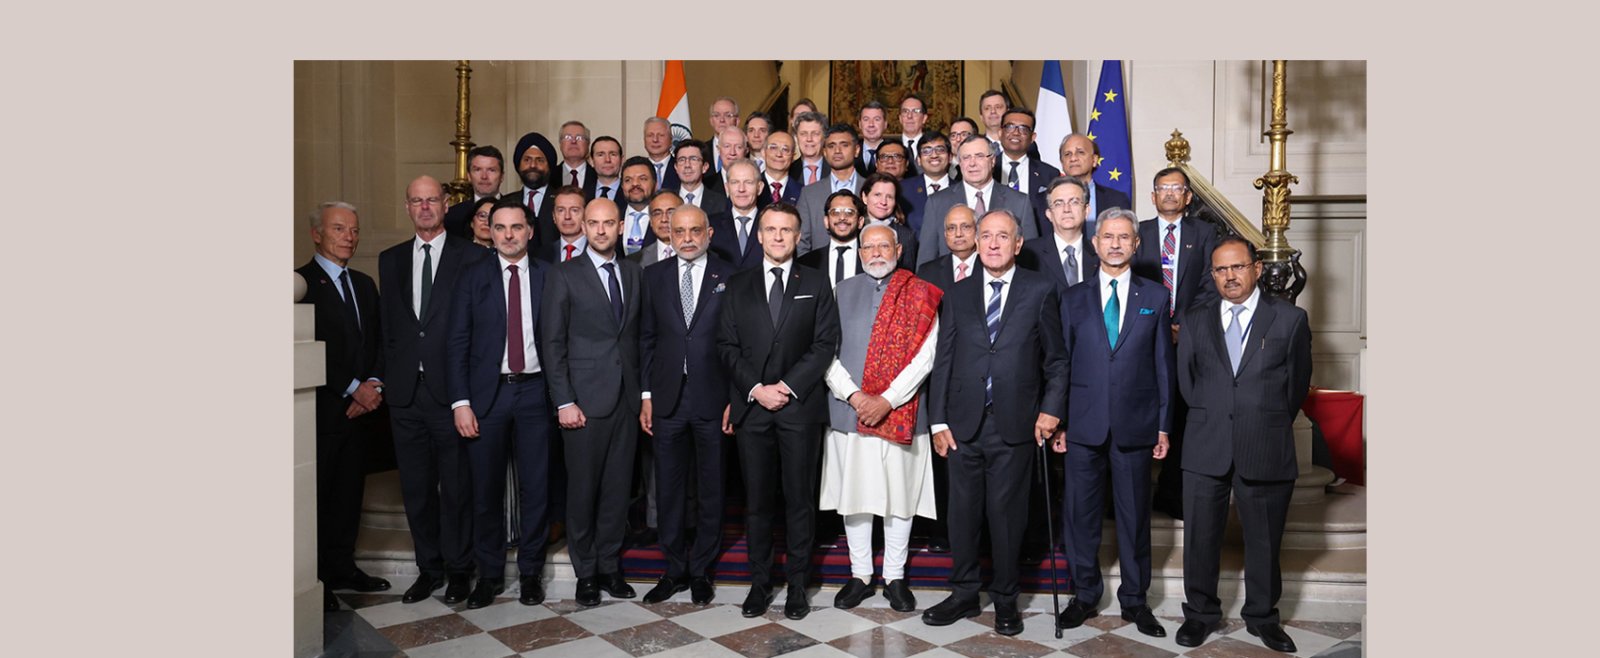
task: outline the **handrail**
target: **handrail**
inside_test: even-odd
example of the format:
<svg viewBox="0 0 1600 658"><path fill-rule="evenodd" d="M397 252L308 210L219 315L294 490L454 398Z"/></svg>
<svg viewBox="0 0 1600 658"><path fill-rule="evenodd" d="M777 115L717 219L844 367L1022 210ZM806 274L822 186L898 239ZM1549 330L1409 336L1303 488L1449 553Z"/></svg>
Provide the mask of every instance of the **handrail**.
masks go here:
<svg viewBox="0 0 1600 658"><path fill-rule="evenodd" d="M1258 248L1265 246L1267 237L1255 226L1218 190L1210 184L1198 170L1187 163L1190 157L1190 146L1179 130L1174 129L1171 139L1165 143L1168 165L1180 169L1188 178L1191 192L1226 225L1222 228L1249 241Z"/></svg>

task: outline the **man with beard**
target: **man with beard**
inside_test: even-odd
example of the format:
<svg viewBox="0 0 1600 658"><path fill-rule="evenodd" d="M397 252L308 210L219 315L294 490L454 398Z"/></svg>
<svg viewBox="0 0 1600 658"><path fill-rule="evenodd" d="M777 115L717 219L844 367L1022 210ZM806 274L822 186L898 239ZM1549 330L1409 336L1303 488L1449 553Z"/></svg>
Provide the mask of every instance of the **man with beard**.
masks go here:
<svg viewBox="0 0 1600 658"><path fill-rule="evenodd" d="M1004 210L993 210L980 220L978 240L982 272L953 285L943 301L935 365L929 388L929 415L935 452L949 460L950 504L949 532L953 550L950 597L923 613L923 623L940 627L980 614L978 546L982 520L987 517L994 574L989 590L995 609L995 632L1014 636L1024 629L1017 607L1019 546L1026 521L1028 482L1032 481L1035 448L1053 435L1065 410L1066 386L1058 297L1054 286L1041 275L1014 267L1016 254L1021 251L1020 220ZM973 139L963 147L989 149L987 140Z"/></svg>
<svg viewBox="0 0 1600 658"><path fill-rule="evenodd" d="M813 110L801 114L792 125L792 129L798 153L798 171L807 186L823 178L826 174L826 164L822 155L824 134L827 128L825 117Z"/></svg>
<svg viewBox="0 0 1600 658"><path fill-rule="evenodd" d="M635 253L658 240L650 227L648 202L657 189L653 168L647 158L635 156L623 164L621 182L626 205L622 210L623 215L621 232L622 240L619 250L627 254Z"/></svg>
<svg viewBox="0 0 1600 658"><path fill-rule="evenodd" d="M695 206L707 212L708 216L728 211L728 199L721 190L706 184L705 176L710 170L711 160L717 156L701 141L689 139L681 142L674 148L676 168L680 183L675 191L683 198L686 204Z"/></svg>
<svg viewBox="0 0 1600 658"><path fill-rule="evenodd" d="M801 214L802 230L798 251L802 255L825 244L827 240L826 219L823 214L831 194L842 190L854 193L859 192L864 177L856 169L854 163L860 151L859 141L854 128L846 124L838 123L830 127L824 139L824 153L829 171L827 176L815 183L808 184L802 191L798 208Z"/></svg>
<svg viewBox="0 0 1600 658"><path fill-rule="evenodd" d="M949 173L952 151L949 139L936 131L927 131L920 137L921 144L913 154L917 159L919 175L900 181L901 197L907 201L906 224L915 233L921 235L924 211L928 197L941 190L950 187L953 181Z"/></svg>
<svg viewBox="0 0 1600 658"><path fill-rule="evenodd" d="M468 179L473 189L472 199L451 206L444 218L444 229L453 237L458 237L466 241L474 240L473 223L477 202L487 197L492 198L499 194L504 168L504 159L499 149L492 145L476 146L468 152Z"/></svg>
<svg viewBox="0 0 1600 658"><path fill-rule="evenodd" d="M795 141L793 136L786 132L777 132L767 136L763 151L765 158L765 166L763 170L763 189L758 198L758 206L764 208L767 203L781 201L792 205L797 203L802 189L805 183L803 178L793 165L795 154Z"/></svg>
<svg viewBox="0 0 1600 658"><path fill-rule="evenodd" d="M785 517L787 598L784 613L789 619L802 619L811 612L805 593L811 565L822 426L828 419L824 374L839 342L839 317L824 275L794 263L793 254L801 231L798 211L784 203L773 203L760 213L758 233L764 255L762 266L734 274L729 281L717 333L718 354L730 380L730 422L735 426L746 493L749 569L752 585L740 612L746 619L763 615L770 604L776 488L782 485Z"/></svg>
<svg viewBox="0 0 1600 658"><path fill-rule="evenodd" d="M881 102L874 100L864 105L858 113L858 124L860 148L855 159L855 166L859 174L864 176L877 170L876 151L884 141L884 132L886 125L886 108Z"/></svg>
<svg viewBox="0 0 1600 658"><path fill-rule="evenodd" d="M968 139L958 150L958 161L962 171L962 183L942 190L929 197L925 211L929 217L943 217L953 205L966 205L974 210L975 216L981 217L991 210L1004 209L1021 222L1020 238L1030 239L1038 235L1036 222L1028 221L1032 216L1032 207L1025 195L995 182L992 176L993 165L998 149L991 141L979 139ZM924 221L920 236L920 244L924 247L918 257L920 263L935 259L949 252L938 234L940 226Z"/></svg>
<svg viewBox="0 0 1600 658"><path fill-rule="evenodd" d="M1112 494L1121 580L1117 595L1122 617L1147 637L1167 636L1146 602L1151 573L1150 502L1152 459L1164 459L1168 449L1174 358L1164 292L1159 283L1131 274L1131 263L1139 242L1136 216L1131 210L1116 208L1101 213L1094 242L1101 266L1087 282L1064 291L1060 311L1067 364L1067 426L1053 438L1052 450L1064 454L1066 475L1061 512L1075 597L1057 617L1058 628L1073 629L1095 616L1104 587L1099 561L1108 480Z"/></svg>
<svg viewBox="0 0 1600 658"><path fill-rule="evenodd" d="M676 189L679 183L671 153L673 147L670 124L665 118L651 117L645 120L643 128L644 142L647 158L654 170L658 189Z"/></svg>
<svg viewBox="0 0 1600 658"><path fill-rule="evenodd" d="M467 599L474 564L472 559L470 477L464 445L454 426L445 379L451 298L462 270L489 253L444 233L443 220L444 191L435 179L423 175L408 185L405 206L416 235L382 252L378 258L381 288L390 292L379 300L383 323L389 330L384 346L386 389L400 485L419 576L402 597L402 603L418 603L449 582L444 601L450 605Z"/></svg>
<svg viewBox="0 0 1600 658"><path fill-rule="evenodd" d="M622 162L620 143L612 136L604 135L595 139L590 148L590 156L595 174L595 198L605 198L615 202L621 199L620 171Z"/></svg>
<svg viewBox="0 0 1600 658"><path fill-rule="evenodd" d="M1002 157L997 161L993 176L1008 187L1027 195L1033 206L1033 218L1041 234L1049 232L1049 223L1046 217L1046 208L1048 204L1048 185L1059 176L1060 172L1029 151L1035 140L1034 128L1035 118L1031 111L1019 107L1005 112L1001 135Z"/></svg>
<svg viewBox="0 0 1600 658"><path fill-rule="evenodd" d="M1062 174L1077 178L1085 184L1090 191L1086 213L1087 222L1084 230L1091 235L1095 235L1094 219L1102 212L1111 208L1121 208L1132 209L1131 199L1125 194L1117 190L1094 183L1093 172L1098 167L1100 159L1098 147L1093 141L1083 134L1073 133L1065 137L1059 147L1059 152Z"/></svg>
<svg viewBox="0 0 1600 658"><path fill-rule="evenodd" d="M831 288L863 271L859 248L858 237L867 217L865 202L848 190L839 190L827 198L826 227L828 241L817 248L797 258L796 262L805 267L827 273Z"/></svg>
<svg viewBox="0 0 1600 658"><path fill-rule="evenodd" d="M508 195L521 201L529 210L529 223L533 232L529 243L535 247L554 240L557 233L553 224L554 202L553 188L549 184L550 168L555 161L555 148L541 133L530 132L520 138L512 156L524 188Z"/></svg>
<svg viewBox="0 0 1600 658"><path fill-rule="evenodd" d="M641 321L643 401L639 419L642 430L653 437L655 454L655 494L659 507L660 544L668 566L658 584L644 595L644 603L658 603L687 588L694 603L704 605L714 598L712 570L722 537L724 436L733 432L729 423L728 385L716 351L715 336L726 285L734 273L732 266L706 251L715 234L702 210L685 205L670 216L671 240L677 256L645 269L643 278L647 301ZM687 516L687 496L693 490L698 510L694 517ZM736 161L730 170L735 178L750 167ZM685 534L694 532L692 546Z"/></svg>
<svg viewBox="0 0 1600 658"><path fill-rule="evenodd" d="M564 123L560 129L560 149L562 157L561 170L555 182L559 185L573 185L583 190L586 200L592 199L596 190L596 172L588 166L587 159L591 137L589 129L580 121L572 120Z"/></svg>
<svg viewBox="0 0 1600 658"><path fill-rule="evenodd" d="M937 339L940 290L895 265L901 255L895 232L880 224L863 229L860 240L867 276L854 277L835 286L841 332L838 352L825 377L833 397L829 402L830 426L824 442L823 473L820 508L843 514L853 576L835 597L835 608L850 609L874 593L872 537L873 516L882 517L884 538L883 577L886 595L894 611L909 612L917 605L904 577L913 516L935 517L933 477L926 412L916 394L931 371Z"/></svg>
<svg viewBox="0 0 1600 658"><path fill-rule="evenodd" d="M760 201L757 191L758 174L753 163L736 161L728 170L731 211L710 216L709 222L713 232L711 247L725 260L734 266L735 271L742 271L760 264L762 251L755 226L755 219L764 205ZM788 136L780 132L772 138L782 139Z"/></svg>
<svg viewBox="0 0 1600 658"><path fill-rule="evenodd" d="M868 176L862 188L862 197L867 211L866 226L885 226L895 232L900 253L898 266L909 271L915 267L918 248L918 243L914 232L900 221L896 214L899 208L899 181L891 173L881 170ZM880 147L880 163L889 151L904 149L898 142L886 142L884 147Z"/></svg>
<svg viewBox="0 0 1600 658"><path fill-rule="evenodd" d="M572 186L563 186L554 192L553 220L557 233L557 239L538 247L537 258L547 263L556 263L565 262L583 253L587 243L582 226L582 214L585 203L580 189Z"/></svg>
<svg viewBox="0 0 1600 658"><path fill-rule="evenodd" d="M552 267L546 279L540 317L551 403L556 407L568 472L567 517L569 548L577 581L575 599L586 608L598 605L602 589L615 598L629 599L636 595L621 572L620 559L637 438L640 395L639 372L639 318L642 307L640 266L619 256L617 245L621 225L615 203L596 199L585 206L584 227L588 245L585 256Z"/></svg>

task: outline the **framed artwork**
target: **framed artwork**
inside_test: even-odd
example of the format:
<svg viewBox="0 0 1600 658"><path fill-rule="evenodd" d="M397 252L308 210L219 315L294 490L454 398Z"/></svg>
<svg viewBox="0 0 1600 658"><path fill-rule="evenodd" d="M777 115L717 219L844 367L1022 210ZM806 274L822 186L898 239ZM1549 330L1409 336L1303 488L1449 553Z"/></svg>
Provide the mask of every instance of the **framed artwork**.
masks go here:
<svg viewBox="0 0 1600 658"><path fill-rule="evenodd" d="M830 121L857 124L857 112L867 101L878 100L886 106L887 134L899 133L899 102L906 93L917 93L927 101L928 128L947 133L950 122L960 114L963 95L961 60L895 60L883 61L835 60L830 62L830 99L828 113Z"/></svg>

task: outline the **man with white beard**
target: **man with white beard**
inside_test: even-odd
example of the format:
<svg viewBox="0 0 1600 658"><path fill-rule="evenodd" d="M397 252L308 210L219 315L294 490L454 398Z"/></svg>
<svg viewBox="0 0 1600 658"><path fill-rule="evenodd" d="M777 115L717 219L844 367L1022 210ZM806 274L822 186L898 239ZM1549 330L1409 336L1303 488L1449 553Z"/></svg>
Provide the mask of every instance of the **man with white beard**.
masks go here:
<svg viewBox="0 0 1600 658"><path fill-rule="evenodd" d="M835 287L842 333L838 352L825 377L833 397L829 400L830 428L825 440L820 508L843 514L853 576L835 598L835 608L850 609L874 593L872 544L873 516L883 517L884 532L883 580L891 608L905 613L915 609L916 601L904 579L913 516L936 517L927 414L920 406L917 392L932 370L938 327L940 289L895 266L902 250L894 230L876 224L862 231L860 246L865 274L844 280Z"/></svg>

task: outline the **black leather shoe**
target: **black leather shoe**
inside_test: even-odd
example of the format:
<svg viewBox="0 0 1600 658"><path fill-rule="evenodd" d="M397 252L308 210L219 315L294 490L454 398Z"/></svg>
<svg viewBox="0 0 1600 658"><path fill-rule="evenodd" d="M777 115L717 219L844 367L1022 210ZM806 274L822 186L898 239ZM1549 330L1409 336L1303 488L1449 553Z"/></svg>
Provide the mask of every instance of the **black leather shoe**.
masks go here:
<svg viewBox="0 0 1600 658"><path fill-rule="evenodd" d="M1056 621L1057 627L1063 629L1078 628L1088 619L1098 616L1098 610L1074 598L1061 612Z"/></svg>
<svg viewBox="0 0 1600 658"><path fill-rule="evenodd" d="M331 588L324 588L324 607L326 612L332 612L340 610L340 603L336 596L332 593Z"/></svg>
<svg viewBox="0 0 1600 658"><path fill-rule="evenodd" d="M715 589L712 581L706 577L696 577L690 581L691 599L693 603L700 605L707 605L712 601L715 595Z"/></svg>
<svg viewBox="0 0 1600 658"><path fill-rule="evenodd" d="M916 609L916 600L907 583L904 579L897 579L886 584L884 591L886 597L889 601L892 609L901 612L910 612Z"/></svg>
<svg viewBox="0 0 1600 658"><path fill-rule="evenodd" d="M330 579L324 583L326 588L335 589L346 589L366 593L389 590L392 585L385 579L371 576L358 569L351 574L341 578Z"/></svg>
<svg viewBox="0 0 1600 658"><path fill-rule="evenodd" d="M805 588L791 585L787 588L786 603L784 609L784 613L787 618L793 620L800 620L805 618L811 610L806 597Z"/></svg>
<svg viewBox="0 0 1600 658"><path fill-rule="evenodd" d="M1006 636L1015 636L1023 631L1023 621L1014 601L1010 602L997 602L995 604L995 633Z"/></svg>
<svg viewBox="0 0 1600 658"><path fill-rule="evenodd" d="M949 540L945 537L930 537L927 547L929 552L936 554L945 554L950 552L950 547Z"/></svg>
<svg viewBox="0 0 1600 658"><path fill-rule="evenodd" d="M579 578L576 585L575 600L581 605L587 607L597 606L600 602L600 587L596 578Z"/></svg>
<svg viewBox="0 0 1600 658"><path fill-rule="evenodd" d="M545 598L545 595L540 576L522 576L519 580L520 591L519 602L524 605L537 605L543 602Z"/></svg>
<svg viewBox="0 0 1600 658"><path fill-rule="evenodd" d="M662 577L654 587L644 595L643 602L652 604L666 601L675 594L689 589L689 579L685 577L674 578Z"/></svg>
<svg viewBox="0 0 1600 658"><path fill-rule="evenodd" d="M419 575L416 581L403 595L401 601L406 604L416 603L430 597L432 592L444 587L445 579L426 573Z"/></svg>
<svg viewBox="0 0 1600 658"><path fill-rule="evenodd" d="M1293 653L1297 651L1296 645L1278 623L1268 623L1253 627L1247 627L1249 633L1260 638L1265 646L1276 651L1287 653Z"/></svg>
<svg viewBox="0 0 1600 658"><path fill-rule="evenodd" d="M1140 633L1153 637L1166 637L1166 632L1157 620L1149 606L1139 606L1121 610L1121 618L1126 621L1133 622Z"/></svg>
<svg viewBox="0 0 1600 658"><path fill-rule="evenodd" d="M1197 647L1204 643L1208 635L1220 628L1220 624L1210 624L1197 620L1186 620L1180 627L1175 635L1175 641L1178 645L1188 647Z"/></svg>
<svg viewBox="0 0 1600 658"><path fill-rule="evenodd" d="M981 609L977 600L967 600L959 598L953 594L940 603L924 611L922 618L924 624L932 626L944 626L952 624L961 619L976 617L980 614Z"/></svg>
<svg viewBox="0 0 1600 658"><path fill-rule="evenodd" d="M623 599L630 599L635 598L636 592L626 581L621 572L613 574L598 574L596 581L600 588L614 598Z"/></svg>
<svg viewBox="0 0 1600 658"><path fill-rule="evenodd" d="M772 600L772 594L768 587L761 585L753 585L742 605L741 613L743 617L750 618L761 616L765 614Z"/></svg>
<svg viewBox="0 0 1600 658"><path fill-rule="evenodd" d="M843 588L836 594L833 605L837 609L850 609L859 605L863 600L872 596L875 592L875 586L852 576Z"/></svg>
<svg viewBox="0 0 1600 658"><path fill-rule="evenodd" d="M476 609L491 605L494 601L495 596L504 592L505 587L503 578L480 578L467 600L467 608Z"/></svg>
<svg viewBox="0 0 1600 658"><path fill-rule="evenodd" d="M447 578L448 584L445 591L444 600L445 604L454 604L462 602L470 595L471 587L471 578L469 574L449 574Z"/></svg>

